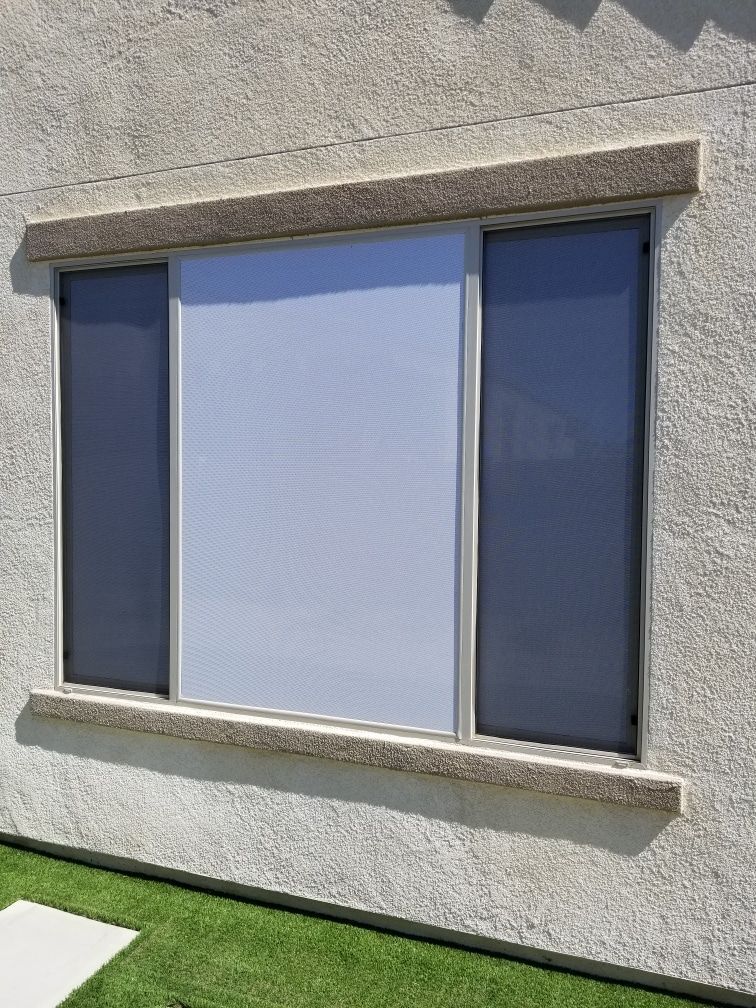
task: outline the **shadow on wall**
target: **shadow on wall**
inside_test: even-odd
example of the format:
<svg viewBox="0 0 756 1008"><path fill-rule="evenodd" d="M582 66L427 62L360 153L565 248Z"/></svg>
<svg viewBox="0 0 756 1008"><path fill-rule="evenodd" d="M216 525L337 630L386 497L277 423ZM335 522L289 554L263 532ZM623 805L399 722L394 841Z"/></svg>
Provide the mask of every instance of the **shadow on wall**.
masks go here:
<svg viewBox="0 0 756 1008"><path fill-rule="evenodd" d="M471 20L478 24L482 23L488 12L494 4L496 0L449 0L449 3L453 10L461 17Z"/></svg>
<svg viewBox="0 0 756 1008"><path fill-rule="evenodd" d="M681 50L687 50L694 44L707 22L714 22L724 33L750 40L756 40L756 11L751 0L643 0L614 0L648 28ZM563 21L569 22L580 30L585 29L594 15L602 5L606 6L610 0L531 0ZM498 0L449 0L450 6L460 16L480 24Z"/></svg>
<svg viewBox="0 0 756 1008"><path fill-rule="evenodd" d="M495 787L301 756L257 751L226 745L191 741L61 721L34 716L26 706L16 720L16 739L20 745L39 748L88 763L103 764L92 772L106 772L107 765L130 766L150 774L223 784L224 802L228 802L228 787L299 795L332 803L330 815L337 816L338 803L354 803L388 809L403 814L458 824L468 829L563 840L576 844L611 851L625 857L639 856L673 820L665 813L544 795L536 792ZM248 794L249 807L254 808L255 794ZM240 806L240 796L235 796L234 807ZM65 782L65 773L54 779ZM37 787L30 779L29 788Z"/></svg>
<svg viewBox="0 0 756 1008"><path fill-rule="evenodd" d="M14 293L39 297L49 297L49 272L46 265L38 264L30 264L26 255L26 244L23 240L10 259L9 270L12 289Z"/></svg>

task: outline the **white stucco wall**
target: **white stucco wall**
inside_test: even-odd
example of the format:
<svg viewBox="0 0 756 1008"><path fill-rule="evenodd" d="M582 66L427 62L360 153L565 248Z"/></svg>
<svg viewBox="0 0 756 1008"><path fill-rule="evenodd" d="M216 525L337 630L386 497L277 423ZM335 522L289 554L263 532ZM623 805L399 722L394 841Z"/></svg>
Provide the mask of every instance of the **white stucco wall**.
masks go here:
<svg viewBox="0 0 756 1008"><path fill-rule="evenodd" d="M4 15L0 182L0 425L0 831L590 958L756 993L754 855L756 851L754 638L756 527L755 403L756 231L756 15L749 0L659 4L652 0L493 0L406 3L150 0L127 4L16 0ZM703 194L664 201L661 261L652 604L649 766L685 776L692 797L685 817L291 756L276 755L35 718L25 708L29 690L53 683L53 561L49 272L26 262L22 244L25 220L632 143L678 135L701 135L708 145Z"/></svg>

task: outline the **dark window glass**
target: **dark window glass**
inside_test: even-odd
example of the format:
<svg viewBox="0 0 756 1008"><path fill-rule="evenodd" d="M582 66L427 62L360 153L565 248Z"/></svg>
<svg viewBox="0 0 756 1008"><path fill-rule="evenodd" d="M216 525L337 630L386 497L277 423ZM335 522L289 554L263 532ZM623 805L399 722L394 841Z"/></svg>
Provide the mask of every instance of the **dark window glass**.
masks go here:
<svg viewBox="0 0 756 1008"><path fill-rule="evenodd" d="M647 333L649 218L645 216L491 231L484 237L477 665L477 732L484 735L629 753L636 750L639 671Z"/></svg>
<svg viewBox="0 0 756 1008"><path fill-rule="evenodd" d="M60 280L60 365L62 425L64 678L67 682L166 694L168 685L169 635L169 463L167 266L155 264L62 273Z"/></svg>

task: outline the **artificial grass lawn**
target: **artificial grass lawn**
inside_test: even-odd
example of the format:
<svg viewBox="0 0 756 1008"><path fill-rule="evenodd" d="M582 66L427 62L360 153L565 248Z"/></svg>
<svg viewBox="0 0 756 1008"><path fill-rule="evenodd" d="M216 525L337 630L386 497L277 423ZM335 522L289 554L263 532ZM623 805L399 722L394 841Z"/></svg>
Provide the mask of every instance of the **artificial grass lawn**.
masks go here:
<svg viewBox="0 0 756 1008"><path fill-rule="evenodd" d="M64 1002L65 1008L302 1008L457 1008L461 1003L483 1008L679 1008L695 1004L686 999L533 966L510 960L202 892L167 883L112 872L0 845L0 908L22 898L141 931L136 940Z"/></svg>

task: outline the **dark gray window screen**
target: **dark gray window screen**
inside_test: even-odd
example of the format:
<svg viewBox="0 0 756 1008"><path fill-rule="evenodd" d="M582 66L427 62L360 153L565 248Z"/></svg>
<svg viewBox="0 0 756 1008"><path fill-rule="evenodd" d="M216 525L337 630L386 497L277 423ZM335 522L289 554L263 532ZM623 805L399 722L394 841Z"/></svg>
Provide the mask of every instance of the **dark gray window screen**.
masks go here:
<svg viewBox="0 0 756 1008"><path fill-rule="evenodd" d="M477 733L512 739L630 753L636 750L639 673L649 251L649 219L646 215L493 231L484 236L477 663Z"/></svg>
<svg viewBox="0 0 756 1008"><path fill-rule="evenodd" d="M64 677L67 682L166 694L168 685L169 635L169 500L168 313L167 266L155 264L61 273L60 282L60 354L63 516L63 595Z"/></svg>

